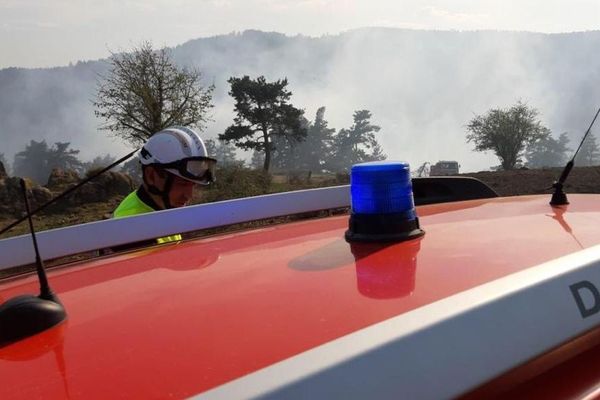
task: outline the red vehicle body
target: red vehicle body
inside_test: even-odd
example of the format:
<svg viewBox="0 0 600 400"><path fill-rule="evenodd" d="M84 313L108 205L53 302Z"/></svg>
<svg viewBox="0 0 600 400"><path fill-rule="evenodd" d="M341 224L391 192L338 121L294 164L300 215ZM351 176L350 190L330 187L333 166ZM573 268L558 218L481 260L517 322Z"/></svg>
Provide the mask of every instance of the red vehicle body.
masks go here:
<svg viewBox="0 0 600 400"><path fill-rule="evenodd" d="M68 320L51 329L0 348L0 399L89 399L132 398L149 399L180 398L217 399L252 398L402 398L407 399L474 398L596 398L600 389L600 308L592 288L600 285L600 195L569 195L569 206L550 207L548 195L464 200L435 204L445 193L437 178L415 185L417 211L425 236L400 243L347 243L344 238L349 216L339 215L223 234L65 265L49 270L49 279L68 312ZM114 238L98 235L92 241L104 245L133 239L121 227L152 226L137 239L190 230L190 224L214 226L220 223L257 218L252 212L285 214L267 204L311 202L302 196L321 199L318 205L305 205L302 211L348 205L348 186L199 206L55 231L39 234L42 255L52 253L52 247L71 236L73 249L91 249L75 239L108 228ZM37 292L37 279L31 274L0 281L0 303L16 295ZM32 253L26 236L0 241L1 265L13 265L25 259L7 260L8 249ZM215 210L221 210L221 221L209 221Z"/></svg>

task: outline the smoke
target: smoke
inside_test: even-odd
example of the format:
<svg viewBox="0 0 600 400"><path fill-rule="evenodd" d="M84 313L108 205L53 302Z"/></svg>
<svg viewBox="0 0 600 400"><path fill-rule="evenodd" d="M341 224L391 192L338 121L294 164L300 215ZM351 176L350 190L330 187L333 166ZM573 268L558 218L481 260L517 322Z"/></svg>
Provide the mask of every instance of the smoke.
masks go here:
<svg viewBox="0 0 600 400"><path fill-rule="evenodd" d="M293 105L306 109L306 117L312 119L317 109L324 105L329 126L338 130L352 125L353 111L366 108L372 112L372 123L382 126L377 138L390 159L408 161L414 170L425 161L456 160L461 164L461 172L485 170L499 163L494 155L474 152L472 145L466 142L466 124L476 115L496 107L508 108L520 99L540 111L540 119L556 136L568 131L572 144L580 139L598 104L600 89L594 84L600 76L600 59L593 50L600 44L600 32L564 34L545 34L483 31L478 32L430 31L372 28L316 38L252 31L194 40L173 48L173 56L179 64L198 68L202 71L205 85L215 84L213 119L207 126L204 135L214 138L233 122L233 101L228 95L229 85L226 80L232 76L264 76L270 80L288 77ZM13 68L0 70L0 151L9 160L31 140L70 141L72 148L80 150L81 160L87 160L108 153L117 157L129 151L127 144L97 129L102 122L94 118L92 101L96 93L98 74L106 73L107 62L83 62L70 67L30 70Z"/></svg>
<svg viewBox="0 0 600 400"><path fill-rule="evenodd" d="M14 154L24 149L30 140L45 140L50 145L58 141L71 143L71 148L81 150L79 155L82 160L90 160L99 155L107 153L121 154L127 151L125 147L97 130L99 123L94 116L91 101L95 92L96 77L103 67L101 62L85 63L70 67L31 70L11 68L0 71L0 89L3 94L0 101L0 136L2 140L2 150L6 155L7 159L12 160Z"/></svg>
<svg viewBox="0 0 600 400"><path fill-rule="evenodd" d="M494 153L473 152L473 145L466 142L466 124L475 116L496 107L507 108L521 100L538 109L541 121L553 131L556 138L562 132L569 132L572 141L577 141L596 105L592 99L600 92L592 84L599 73L599 59L592 54L600 39L599 32L550 35L546 34L486 31L478 32L429 31L371 28L318 38L288 37L275 33L249 32L189 42L176 49L176 54L210 73L217 84L217 103L227 99L227 77L247 74L251 76L265 75L269 79L288 77L295 105L306 109L306 117L311 118L319 106L326 106L329 125L339 130L352 124L352 113L359 109L369 109L373 115L373 122L383 127L378 138L389 158L407 161L415 168L426 161L457 160L465 171L485 170L499 163ZM229 103L217 112L219 117L212 127L214 131L221 131L231 122L233 105Z"/></svg>
<svg viewBox="0 0 600 400"><path fill-rule="evenodd" d="M350 125L352 110L365 107L373 112L373 120L382 126L380 140L390 159L408 160L414 168L426 161L458 160L464 171L484 170L499 163L494 154L473 152L473 145L466 143L466 124L477 114L482 114L494 107L509 107L519 99L540 110L542 122L557 134L573 130L575 120L563 112L574 107L583 107L592 115L595 104L582 105L580 100L567 105L560 95L571 91L571 98L577 97L576 88L588 80L593 71L587 67L583 70L566 59L558 70L562 73L560 81L553 80L557 72L541 64L552 59L541 59L537 55L545 56L556 55L554 42L558 35L526 34L503 32L431 32L401 31L393 29L369 29L348 33L332 59L328 75L322 87L298 91L304 103L316 108L319 104L328 105L328 118L337 128ZM582 54L574 40L574 47L561 55L568 58L570 53Z"/></svg>

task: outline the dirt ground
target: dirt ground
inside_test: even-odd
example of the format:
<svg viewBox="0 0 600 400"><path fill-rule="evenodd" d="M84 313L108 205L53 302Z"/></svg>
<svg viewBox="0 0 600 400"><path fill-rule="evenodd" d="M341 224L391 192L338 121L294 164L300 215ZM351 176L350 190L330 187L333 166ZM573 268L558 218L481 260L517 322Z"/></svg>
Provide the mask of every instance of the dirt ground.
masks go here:
<svg viewBox="0 0 600 400"><path fill-rule="evenodd" d="M535 194L552 193L552 184L561 176L562 168L548 168L550 169L529 170L525 169L521 170L490 172L482 172L465 174L462 176L468 176L476 178L482 181L492 188L501 196L509 196ZM565 183L564 188L565 193L600 193L600 166L592 167L574 167Z"/></svg>

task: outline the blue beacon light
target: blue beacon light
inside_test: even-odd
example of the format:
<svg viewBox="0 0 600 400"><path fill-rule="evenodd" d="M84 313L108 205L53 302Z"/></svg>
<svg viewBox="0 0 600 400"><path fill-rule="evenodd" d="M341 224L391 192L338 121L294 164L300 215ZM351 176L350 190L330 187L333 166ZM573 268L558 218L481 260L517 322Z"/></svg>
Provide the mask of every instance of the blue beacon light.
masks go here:
<svg viewBox="0 0 600 400"><path fill-rule="evenodd" d="M349 223L349 227L345 235L347 242L398 242L423 236L425 232L420 227L414 204L409 164L397 161L380 161L357 164L351 168L351 202L352 210Z"/></svg>

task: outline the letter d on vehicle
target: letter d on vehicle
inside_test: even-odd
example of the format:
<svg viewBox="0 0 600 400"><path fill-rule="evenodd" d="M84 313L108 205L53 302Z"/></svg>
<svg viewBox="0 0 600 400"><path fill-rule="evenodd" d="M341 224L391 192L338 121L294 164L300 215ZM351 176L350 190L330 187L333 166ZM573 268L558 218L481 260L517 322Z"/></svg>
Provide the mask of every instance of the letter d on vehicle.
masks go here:
<svg viewBox="0 0 600 400"><path fill-rule="evenodd" d="M599 312L600 310L600 293L596 287L589 281L581 281L569 286L581 314L582 318L586 318Z"/></svg>

